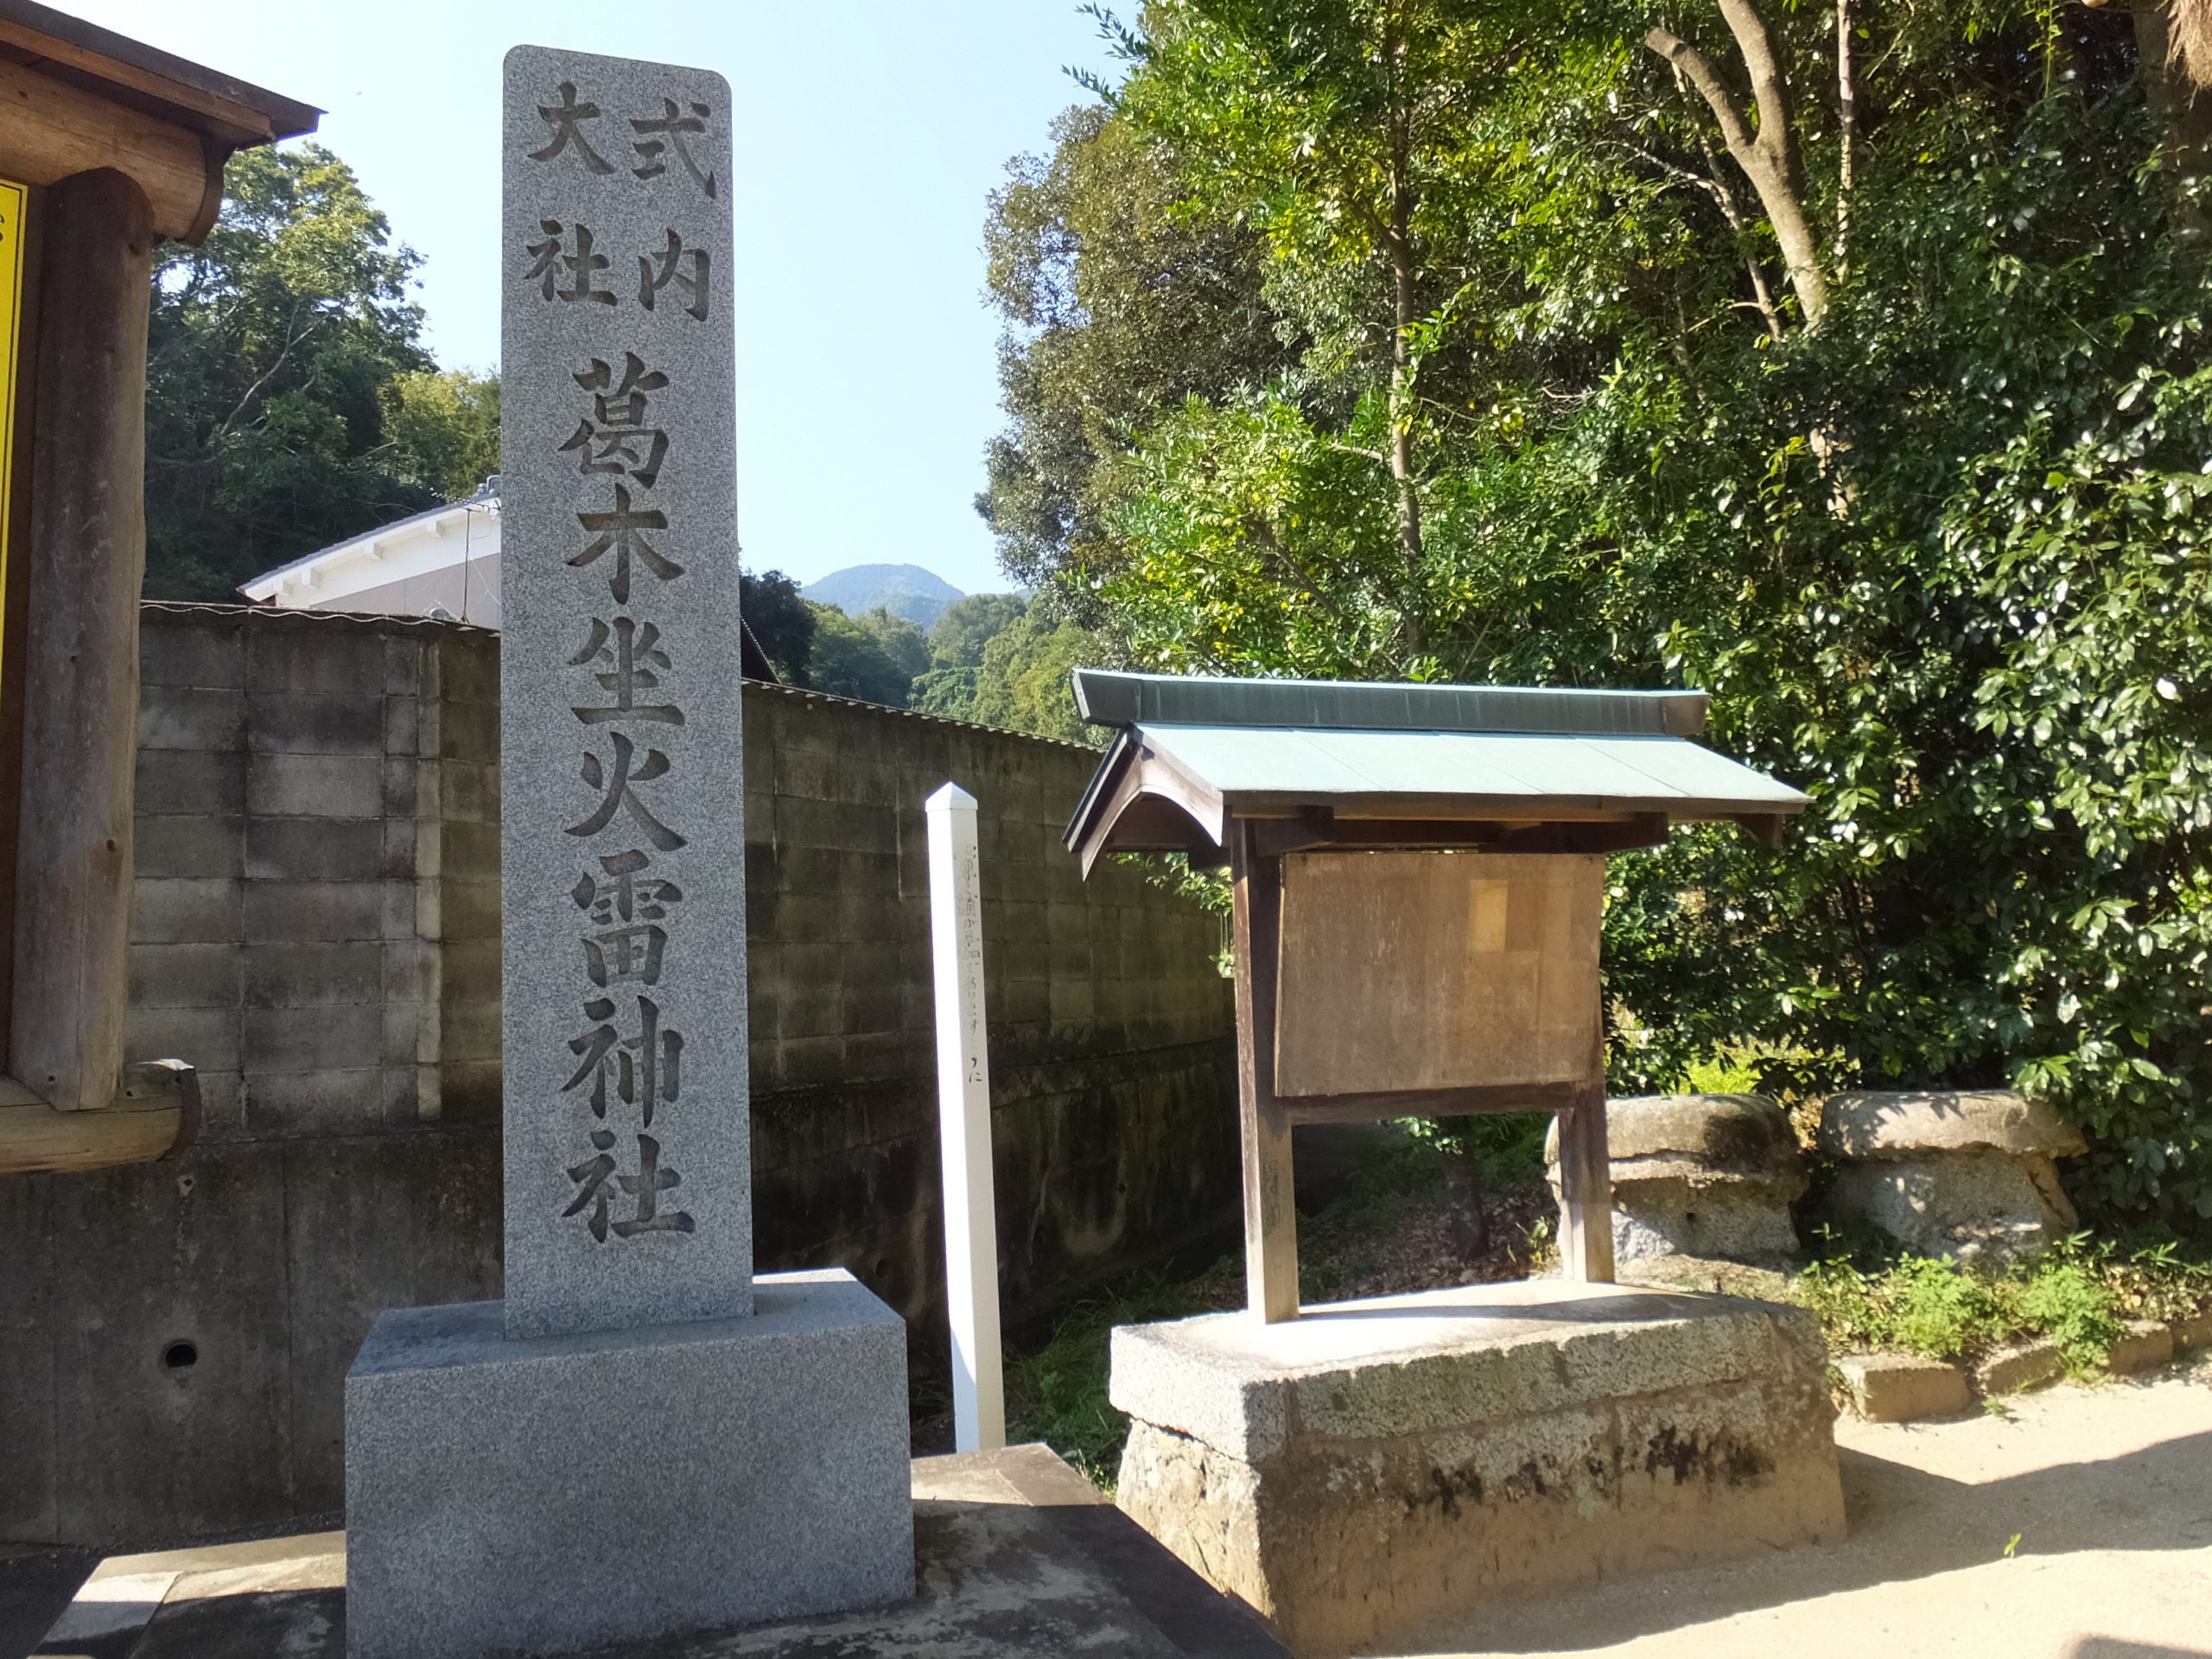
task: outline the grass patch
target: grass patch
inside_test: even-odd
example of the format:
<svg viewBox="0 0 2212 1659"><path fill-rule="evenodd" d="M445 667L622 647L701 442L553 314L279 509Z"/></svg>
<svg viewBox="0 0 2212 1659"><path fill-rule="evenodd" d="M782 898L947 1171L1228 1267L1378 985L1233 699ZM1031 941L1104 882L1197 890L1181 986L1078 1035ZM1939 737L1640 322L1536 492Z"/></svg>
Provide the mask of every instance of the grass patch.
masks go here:
<svg viewBox="0 0 2212 1659"><path fill-rule="evenodd" d="M1225 1258L1203 1274L1184 1281L1149 1274L1126 1281L1109 1293L1077 1304L1062 1313L1041 1347L1009 1355L1007 1366L1010 1443L1043 1440L1103 1490L1113 1491L1128 1420L1109 1403L1108 1390L1110 1332L1115 1325L1176 1319L1236 1305L1243 1293L1242 1264Z"/></svg>
<svg viewBox="0 0 2212 1659"><path fill-rule="evenodd" d="M2128 1319L2178 1319L2212 1307L2212 1262L2191 1255L2174 1240L2100 1240L2083 1233L2032 1255L1994 1266L1911 1256L1887 1259L1840 1255L1812 1263L1796 1282L1795 1294L1818 1313L1832 1351L1887 1349L1939 1360L1974 1362L2005 1342L2040 1337L2057 1343L2071 1375L2085 1376L2101 1370Z"/></svg>

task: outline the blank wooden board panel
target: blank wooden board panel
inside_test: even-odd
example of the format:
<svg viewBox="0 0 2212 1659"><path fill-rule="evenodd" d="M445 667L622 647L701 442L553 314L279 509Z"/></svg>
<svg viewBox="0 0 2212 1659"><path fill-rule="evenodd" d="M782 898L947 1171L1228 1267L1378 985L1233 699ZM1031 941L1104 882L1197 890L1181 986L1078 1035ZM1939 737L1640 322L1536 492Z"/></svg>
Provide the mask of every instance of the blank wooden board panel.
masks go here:
<svg viewBox="0 0 2212 1659"><path fill-rule="evenodd" d="M1313 853L1284 857L1275 1092L1280 1098L1586 1080L1599 1050L1599 943L1604 856L1452 853Z"/></svg>

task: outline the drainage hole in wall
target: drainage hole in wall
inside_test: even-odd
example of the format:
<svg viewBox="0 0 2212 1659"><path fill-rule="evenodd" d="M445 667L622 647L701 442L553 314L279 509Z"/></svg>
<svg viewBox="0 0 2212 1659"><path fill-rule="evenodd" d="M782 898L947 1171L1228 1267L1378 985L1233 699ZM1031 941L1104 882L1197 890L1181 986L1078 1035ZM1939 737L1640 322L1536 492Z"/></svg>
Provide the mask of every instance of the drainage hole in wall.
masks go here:
<svg viewBox="0 0 2212 1659"><path fill-rule="evenodd" d="M170 1343L162 1352L162 1363L164 1369L172 1371L188 1370L196 1364L199 1357L196 1345L188 1339Z"/></svg>

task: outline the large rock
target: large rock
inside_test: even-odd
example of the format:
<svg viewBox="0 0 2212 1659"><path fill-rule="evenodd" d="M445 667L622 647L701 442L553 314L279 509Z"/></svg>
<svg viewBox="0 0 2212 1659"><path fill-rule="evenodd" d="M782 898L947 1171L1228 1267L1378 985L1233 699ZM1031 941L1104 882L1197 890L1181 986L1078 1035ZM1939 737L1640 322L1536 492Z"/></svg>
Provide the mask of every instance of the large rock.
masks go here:
<svg viewBox="0 0 2212 1659"><path fill-rule="evenodd" d="M1932 1255L2003 1255L2043 1246L2074 1230L2078 1218L2059 1181L2054 1160L2085 1151L2084 1139L2048 1106L2007 1090L1845 1092L1823 1103L1819 1147L1840 1164L1822 1209L1827 1219L1841 1228L1877 1231L1916 1251Z"/></svg>
<svg viewBox="0 0 2212 1659"><path fill-rule="evenodd" d="M1761 1095L1670 1095L1611 1100L1607 1110L1616 1260L1623 1265L1673 1255L1770 1264L1794 1255L1799 1247L1789 1207L1807 1189L1807 1176L1789 1122L1775 1102ZM1555 1121L1545 1147L1553 1189L1558 1193L1558 1131Z"/></svg>
<svg viewBox="0 0 2212 1659"><path fill-rule="evenodd" d="M1498 1598L1840 1539L1844 1529L1823 1342L1811 1311L1731 1298L1545 1281L1471 1287L1313 1308L1294 1321L1266 1325L1241 1312L1115 1331L1110 1398L1133 1419L1118 1487L1120 1506L1210 1581L1260 1611L1301 1659L1351 1653L1426 1651L1425 1634L1463 1621Z"/></svg>
<svg viewBox="0 0 2212 1659"><path fill-rule="evenodd" d="M1988 1150L2015 1155L2075 1156L2087 1150L2082 1135L2049 1105L2007 1090L1957 1090L1954 1091L1860 1091L1831 1095L1823 1104L1818 1135L1820 1151L1837 1159L1878 1159L1914 1156L1928 1152Z"/></svg>

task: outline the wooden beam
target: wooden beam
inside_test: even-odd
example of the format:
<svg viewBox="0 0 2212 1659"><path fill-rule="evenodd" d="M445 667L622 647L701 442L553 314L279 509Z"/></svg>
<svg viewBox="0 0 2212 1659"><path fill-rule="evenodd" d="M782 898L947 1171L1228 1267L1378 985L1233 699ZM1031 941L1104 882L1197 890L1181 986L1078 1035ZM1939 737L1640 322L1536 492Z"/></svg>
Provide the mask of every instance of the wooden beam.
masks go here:
<svg viewBox="0 0 2212 1659"><path fill-rule="evenodd" d="M138 611L144 566L144 402L153 227L147 197L124 173L103 168L55 185L47 200L36 399L38 408L29 569L31 620L27 644L9 1072L61 1112L100 1109L116 1101L124 1053L138 675Z"/></svg>
<svg viewBox="0 0 2212 1659"><path fill-rule="evenodd" d="M1491 1115L1522 1111L1563 1112L1573 1103L1584 1085L1578 1082L1370 1092L1289 1098L1284 1102L1293 1123L1368 1122L1418 1116L1422 1118Z"/></svg>
<svg viewBox="0 0 2212 1659"><path fill-rule="evenodd" d="M1337 843L1333 812L1326 805L1305 808L1294 817L1284 819L1262 819L1250 821L1249 830L1255 851L1262 857L1274 857Z"/></svg>
<svg viewBox="0 0 2212 1659"><path fill-rule="evenodd" d="M0 1077L0 1174L82 1171L162 1160L179 1153L196 1141L201 1121L200 1094L194 1069L175 1060L136 1065L125 1070L117 1097L99 1110L55 1111L16 1079Z"/></svg>
<svg viewBox="0 0 2212 1659"><path fill-rule="evenodd" d="M135 109L104 99L17 63L0 59L0 175L33 185L53 185L90 170L115 169L134 180L148 202L153 230L160 236L196 243L205 236L220 204L222 168L220 147L211 149L200 135ZM49 297L57 312L68 305L66 285L56 284Z"/></svg>
<svg viewBox="0 0 2212 1659"><path fill-rule="evenodd" d="M1344 818L1323 806L1306 808L1294 817L1251 818L1257 849L1264 855L1284 855L1310 850L1375 851L1478 851L1503 854L1604 854L1665 843L1669 823L1664 813L1633 814L1614 821L1513 822L1491 818Z"/></svg>
<svg viewBox="0 0 2212 1659"><path fill-rule="evenodd" d="M1232 884L1240 1120L1243 1166L1248 1306L1267 1324L1293 1320L1300 1310L1290 1116L1274 1095L1275 1025L1281 890L1280 861L1256 853L1249 826L1232 823L1230 828Z"/></svg>
<svg viewBox="0 0 2212 1659"><path fill-rule="evenodd" d="M1669 819L1665 813L1638 814L1617 823L1545 823L1512 829L1499 837L1487 850L1498 854L1571 855L1604 854L1665 844L1669 835Z"/></svg>

